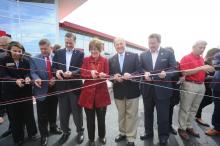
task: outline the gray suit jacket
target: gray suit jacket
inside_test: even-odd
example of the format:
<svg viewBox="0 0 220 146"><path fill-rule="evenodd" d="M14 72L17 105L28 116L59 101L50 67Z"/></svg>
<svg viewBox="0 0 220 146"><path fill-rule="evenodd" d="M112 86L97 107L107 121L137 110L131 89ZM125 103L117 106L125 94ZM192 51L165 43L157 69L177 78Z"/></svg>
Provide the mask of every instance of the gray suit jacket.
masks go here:
<svg viewBox="0 0 220 146"><path fill-rule="evenodd" d="M162 71L163 70L167 72L171 72L176 70L176 62L174 54L171 52L162 48L160 48L158 56L156 62L155 67L153 70L152 58L150 50L148 50L144 52L140 55L140 62L143 72L151 72L151 74L158 73ZM172 84L169 82L160 82L156 81L154 82L150 82L150 84L154 84L157 86L154 86L157 98L159 99L163 99L170 98L172 94L172 90L170 89L164 88L158 86L172 87ZM153 85L143 84L141 86L141 92L144 98L146 98L152 95L149 95L150 89L151 89ZM173 79L172 78L175 74L173 73L171 74L167 74L164 80L164 81L169 80ZM153 80L162 80L157 76L152 76Z"/></svg>
<svg viewBox="0 0 220 146"><path fill-rule="evenodd" d="M48 77L47 68L45 60L45 58L40 54L32 58L30 62L32 63L30 63L31 69L31 76L33 80L39 79L43 80L47 80L49 79ZM39 99L39 95L43 95L48 93L48 82L44 82L46 81L42 82L42 87L40 88L34 85L33 92L33 93L38 100L43 101L47 98L45 97L40 97ZM51 61L51 65L52 67L52 63ZM52 56L53 58L53 55Z"/></svg>

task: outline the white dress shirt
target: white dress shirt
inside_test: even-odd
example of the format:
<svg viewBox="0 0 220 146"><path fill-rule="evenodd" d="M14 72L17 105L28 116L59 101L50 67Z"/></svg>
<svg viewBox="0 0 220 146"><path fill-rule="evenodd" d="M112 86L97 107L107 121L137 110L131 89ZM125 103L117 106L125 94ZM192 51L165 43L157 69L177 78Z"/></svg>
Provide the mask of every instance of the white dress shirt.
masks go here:
<svg viewBox="0 0 220 146"><path fill-rule="evenodd" d="M153 69L154 69L156 64L157 58L159 53L160 47L154 52L150 51L151 52L152 60Z"/></svg>
<svg viewBox="0 0 220 146"><path fill-rule="evenodd" d="M70 50L67 50L66 48L66 71L70 71L69 70L70 65L73 52L74 49Z"/></svg>

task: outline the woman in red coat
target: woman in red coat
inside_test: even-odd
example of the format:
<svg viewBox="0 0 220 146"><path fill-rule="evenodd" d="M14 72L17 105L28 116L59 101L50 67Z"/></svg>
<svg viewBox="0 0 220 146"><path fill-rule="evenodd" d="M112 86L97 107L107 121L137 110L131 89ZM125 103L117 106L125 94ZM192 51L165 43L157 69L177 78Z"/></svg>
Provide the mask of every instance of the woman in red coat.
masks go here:
<svg viewBox="0 0 220 146"><path fill-rule="evenodd" d="M95 145L94 141L95 135L95 115L97 115L98 131L99 139L102 144L106 144L106 140L105 135L106 132L105 127L105 119L107 104L108 106L111 102L108 90L107 84L105 81L108 76L109 72L109 69L108 60L100 55L100 54L102 50L102 43L101 41L97 39L93 39L89 44L89 50L91 54L91 56L84 58L84 59L81 72L81 77L85 79L98 79L96 80L85 80L83 87L84 86L85 87L89 85L92 85L86 88L83 88L79 99L79 105L85 109L86 116L87 120L87 127L88 131L89 143L90 146L94 146Z"/></svg>

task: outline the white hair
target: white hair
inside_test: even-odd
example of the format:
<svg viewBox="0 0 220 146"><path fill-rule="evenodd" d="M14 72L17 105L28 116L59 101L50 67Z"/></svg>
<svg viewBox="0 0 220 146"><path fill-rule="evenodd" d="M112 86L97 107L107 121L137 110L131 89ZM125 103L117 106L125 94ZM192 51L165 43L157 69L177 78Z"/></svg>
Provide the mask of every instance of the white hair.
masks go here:
<svg viewBox="0 0 220 146"><path fill-rule="evenodd" d="M11 38L7 36L1 36L0 39L0 43L5 44L7 44L11 42Z"/></svg>
<svg viewBox="0 0 220 146"><path fill-rule="evenodd" d="M198 40L200 41L196 41L193 45L192 47L194 48L199 45L201 44L206 46L207 44L207 42L203 40Z"/></svg>
<svg viewBox="0 0 220 146"><path fill-rule="evenodd" d="M124 40L122 37L118 37L114 39L114 44L115 46L116 42L121 41L125 43L126 44L125 38Z"/></svg>

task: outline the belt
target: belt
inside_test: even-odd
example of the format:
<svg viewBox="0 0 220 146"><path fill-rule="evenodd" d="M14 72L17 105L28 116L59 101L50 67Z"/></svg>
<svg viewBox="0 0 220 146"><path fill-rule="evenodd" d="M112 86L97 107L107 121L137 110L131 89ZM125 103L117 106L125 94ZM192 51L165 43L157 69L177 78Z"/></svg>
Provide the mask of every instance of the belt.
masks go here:
<svg viewBox="0 0 220 146"><path fill-rule="evenodd" d="M197 81L189 80L185 80L185 81L197 84L203 84L205 82Z"/></svg>

